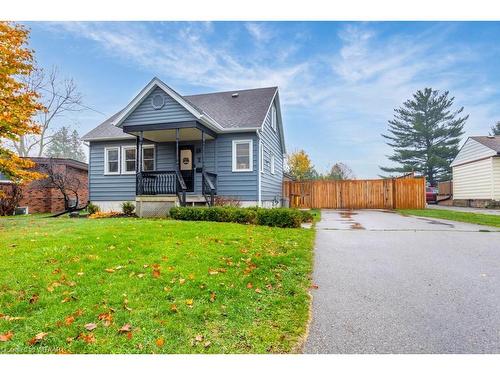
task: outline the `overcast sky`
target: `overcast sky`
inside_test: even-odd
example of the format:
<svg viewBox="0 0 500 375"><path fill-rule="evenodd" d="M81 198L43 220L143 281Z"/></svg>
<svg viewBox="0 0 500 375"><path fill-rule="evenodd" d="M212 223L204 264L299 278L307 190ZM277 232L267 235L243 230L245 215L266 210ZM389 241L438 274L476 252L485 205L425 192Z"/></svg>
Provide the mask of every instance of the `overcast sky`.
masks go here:
<svg viewBox="0 0 500 375"><path fill-rule="evenodd" d="M440 90L449 90L456 99L456 106L464 106L470 118L465 127L466 135L486 135L493 123L500 119L500 42L500 23L488 22L445 23L423 22L366 22L362 23L328 22L214 22L186 23L174 22L40 23L27 23L32 30L30 44L41 67L58 66L62 76L73 77L84 97L84 103L105 115L89 110L82 111L60 120L58 124L67 123L78 129L82 135L125 106L153 76L157 76L182 94L189 94L279 85L284 118L285 134L288 151L303 149L310 154L317 169L322 172L338 161L349 164L358 178L376 177L380 173L379 165L387 165L386 156L390 151L380 135L386 128L395 108L419 89L430 87Z"/></svg>

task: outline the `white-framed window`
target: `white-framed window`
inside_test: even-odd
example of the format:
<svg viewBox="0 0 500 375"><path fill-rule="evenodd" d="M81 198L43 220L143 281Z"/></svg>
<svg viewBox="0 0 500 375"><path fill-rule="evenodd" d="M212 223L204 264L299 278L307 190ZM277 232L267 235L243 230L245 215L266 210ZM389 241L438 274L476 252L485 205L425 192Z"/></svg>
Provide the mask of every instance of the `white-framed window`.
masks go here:
<svg viewBox="0 0 500 375"><path fill-rule="evenodd" d="M120 147L107 147L104 149L105 169L104 173L108 175L113 175L120 174Z"/></svg>
<svg viewBox="0 0 500 375"><path fill-rule="evenodd" d="M154 171L155 169L155 149L154 145L144 145L142 150L143 170L144 171Z"/></svg>
<svg viewBox="0 0 500 375"><path fill-rule="evenodd" d="M136 171L136 146L126 146L122 147L122 174L134 174Z"/></svg>
<svg viewBox="0 0 500 375"><path fill-rule="evenodd" d="M275 105L273 102L271 109L271 125L272 129L276 131L277 129L277 110Z"/></svg>
<svg viewBox="0 0 500 375"><path fill-rule="evenodd" d="M232 140L232 172L249 172L253 170L253 140Z"/></svg>
<svg viewBox="0 0 500 375"><path fill-rule="evenodd" d="M259 169L260 173L264 173L264 147L262 141L259 141Z"/></svg>
<svg viewBox="0 0 500 375"><path fill-rule="evenodd" d="M270 158L270 170L271 174L275 174L275 158L273 153L271 153Z"/></svg>

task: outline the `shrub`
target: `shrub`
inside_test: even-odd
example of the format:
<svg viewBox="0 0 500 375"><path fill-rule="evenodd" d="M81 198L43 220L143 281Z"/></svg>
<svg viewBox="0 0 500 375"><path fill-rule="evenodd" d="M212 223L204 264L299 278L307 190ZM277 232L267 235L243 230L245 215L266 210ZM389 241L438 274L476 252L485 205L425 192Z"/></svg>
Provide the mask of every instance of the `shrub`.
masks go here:
<svg viewBox="0 0 500 375"><path fill-rule="evenodd" d="M200 221L233 222L243 224L254 224L271 226L276 227L281 227L298 228L305 219L309 220L309 216L301 214L303 213L295 209L281 208L263 209L265 208L242 208L225 206L223 207L175 207L171 208L169 213L172 218L177 220Z"/></svg>
<svg viewBox="0 0 500 375"><path fill-rule="evenodd" d="M313 214L309 211L307 211L299 210L302 216L302 222L306 222L308 223L313 222L314 216L313 218Z"/></svg>
<svg viewBox="0 0 500 375"><path fill-rule="evenodd" d="M265 225L274 227L291 228L298 228L303 221L303 217L300 211L295 209L283 208L274 208L270 209L257 209L257 224L261 225Z"/></svg>
<svg viewBox="0 0 500 375"><path fill-rule="evenodd" d="M89 203L87 206L87 211L88 211L90 215L100 212L100 207L92 203Z"/></svg>
<svg viewBox="0 0 500 375"><path fill-rule="evenodd" d="M134 212L135 208L135 206L132 202L126 201L121 204L122 211L124 215L128 216L132 216Z"/></svg>

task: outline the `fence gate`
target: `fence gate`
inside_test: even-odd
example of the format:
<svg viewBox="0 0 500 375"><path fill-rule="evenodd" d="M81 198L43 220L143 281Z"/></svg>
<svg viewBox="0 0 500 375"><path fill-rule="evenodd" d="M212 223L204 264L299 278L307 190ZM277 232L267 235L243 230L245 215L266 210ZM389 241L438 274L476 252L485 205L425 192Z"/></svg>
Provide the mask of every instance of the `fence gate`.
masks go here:
<svg viewBox="0 0 500 375"><path fill-rule="evenodd" d="M359 209L390 209L403 208L414 209L425 208L425 177L405 177L401 178L368 180L325 180L303 181L284 181L283 186L283 196L290 200L290 207L303 208Z"/></svg>

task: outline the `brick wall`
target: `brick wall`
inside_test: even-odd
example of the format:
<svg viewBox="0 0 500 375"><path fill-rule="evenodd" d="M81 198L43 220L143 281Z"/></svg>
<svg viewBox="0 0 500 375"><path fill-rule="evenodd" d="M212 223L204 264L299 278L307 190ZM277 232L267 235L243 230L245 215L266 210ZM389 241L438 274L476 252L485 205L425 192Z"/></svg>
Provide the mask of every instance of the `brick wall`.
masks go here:
<svg viewBox="0 0 500 375"><path fill-rule="evenodd" d="M29 213L54 213L64 211L64 199L62 194L58 189L45 187L42 181L34 181L23 188L23 197L19 205L20 207L28 206ZM88 190L88 173L86 169L77 168L67 164L63 161L58 161L58 164L54 167L58 172L69 173L76 177L80 180L80 188L78 192L79 198L79 207L84 206L87 202L89 197Z"/></svg>

